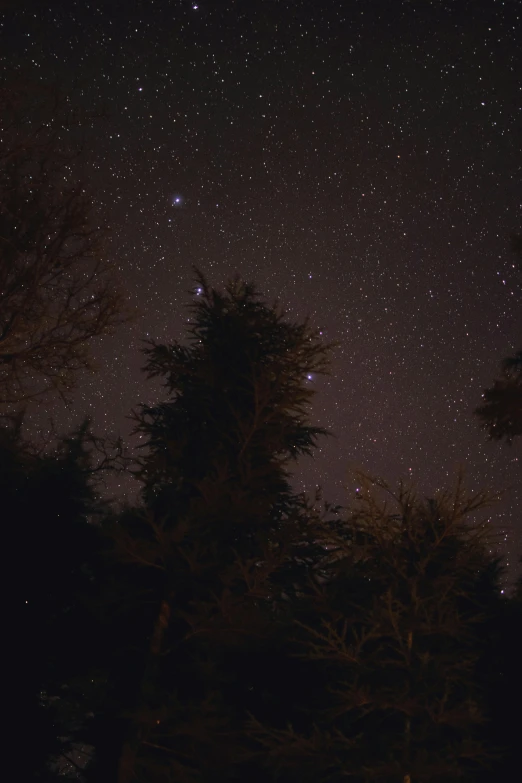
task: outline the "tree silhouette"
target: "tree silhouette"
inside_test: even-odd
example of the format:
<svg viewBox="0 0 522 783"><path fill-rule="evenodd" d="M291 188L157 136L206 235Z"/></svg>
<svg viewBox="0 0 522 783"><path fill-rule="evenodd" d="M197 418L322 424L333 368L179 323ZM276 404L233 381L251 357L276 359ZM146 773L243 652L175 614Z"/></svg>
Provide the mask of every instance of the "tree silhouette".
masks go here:
<svg viewBox="0 0 522 783"><path fill-rule="evenodd" d="M475 413L481 421L483 428L487 430L490 439L503 440L509 443L522 434L522 349L513 356L503 359L501 376L494 382L493 386L485 390L483 394L484 403L476 409ZM512 248L517 257L519 269L522 273L522 236L513 236L512 241Z"/></svg>
<svg viewBox="0 0 522 783"><path fill-rule="evenodd" d="M481 655L480 634L486 616L500 595L498 563L487 552L484 527L469 520L489 501L484 493L467 498L459 481L456 492L423 502L403 485L394 493L383 482L360 479L362 489L357 507L344 523L316 528L315 540L323 539L325 555L319 571L323 579L316 579L303 602L303 615L296 614L293 655L308 663L302 690L316 686L298 730L295 724L276 730L253 718L250 729L260 746L259 762L284 782L352 780L356 783L472 780L493 752L479 729L486 716L476 668Z"/></svg>
<svg viewBox="0 0 522 783"><path fill-rule="evenodd" d="M11 748L21 780L54 779L50 764L54 760L62 768L87 717L86 684L91 682L93 667L92 650L96 640L96 626L87 603L97 591L94 579L101 541L92 520L101 513L103 507L95 487L96 466L93 461L91 432L87 420L71 436L60 438L53 447L36 446L22 436L22 416L4 422L0 430L0 489L3 507L2 519L14 560L10 573L10 583L16 608L17 630L13 637L14 670L17 674L16 696L17 706L22 716L18 738L19 748Z"/></svg>
<svg viewBox="0 0 522 783"><path fill-rule="evenodd" d="M98 745L105 769L95 763L92 774L97 781L116 775L119 783L133 779L160 780L169 775L178 781L209 780L226 771L228 779L241 778L248 754L242 732L248 704L254 702L252 660L257 660L268 682L269 650L279 627L273 608L274 597L282 591L274 575L286 565L287 552L307 512L307 502L293 493L290 484L291 465L300 455L312 453L323 430L308 424L309 406L314 392L306 376L327 370L327 349L309 323L292 323L277 305L267 306L253 287L236 277L222 292L215 289L198 272L186 342L167 346L150 343L146 350L148 377L163 379L168 395L167 401L154 406L141 406L135 415L137 429L146 443L136 472L143 486L141 507L128 509L113 521L111 530L119 556L132 570L132 580L149 600L141 615L145 631L132 665L128 663L113 691L131 698L122 706L127 715L107 732L111 738L124 735L119 759Z"/></svg>
<svg viewBox="0 0 522 783"><path fill-rule="evenodd" d="M73 114L68 104L40 89L20 90L20 84L0 91L0 110L3 120L0 148L0 405L8 406L40 399L53 391L65 397L74 385L80 370L94 368L89 345L92 338L109 333L130 318L130 311L126 309L114 266L108 259L102 243L107 231L93 213L92 200L85 187L72 176L78 143L75 139L81 120Z"/></svg>
<svg viewBox="0 0 522 783"><path fill-rule="evenodd" d="M477 416L482 420L482 426L488 431L490 439L503 440L509 443L522 434L522 350L513 357L509 357L502 362L502 374L494 383L492 387L485 390L483 395L484 403L476 411Z"/></svg>

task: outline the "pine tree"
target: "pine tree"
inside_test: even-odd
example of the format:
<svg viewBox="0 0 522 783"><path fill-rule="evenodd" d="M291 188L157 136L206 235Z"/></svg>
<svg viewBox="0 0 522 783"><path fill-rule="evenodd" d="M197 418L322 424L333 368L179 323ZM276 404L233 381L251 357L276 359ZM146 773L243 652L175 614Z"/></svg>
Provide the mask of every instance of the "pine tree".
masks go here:
<svg viewBox="0 0 522 783"><path fill-rule="evenodd" d="M402 485L396 494L379 482L365 483L353 514L343 523L316 529L315 540L323 539L325 555L312 589L304 600L302 616L297 615L293 654L308 665L303 688L316 684L299 729L293 724L280 731L253 719L251 725L252 736L257 737L266 768L286 783L301 781L338 781L404 783L475 780L481 764L494 754L479 728L487 716L477 672L478 662L486 656L479 637L500 593L498 562L487 553L484 528L471 519L489 500L482 494L467 498L460 484L454 494L423 501Z"/></svg>
<svg viewBox="0 0 522 783"><path fill-rule="evenodd" d="M498 760L497 771L499 779L510 779L518 773L519 738L516 725L510 716L517 711L522 695L522 683L519 662L522 656L522 614L521 610L522 580L519 570L519 576L513 597L501 601L496 617L490 622L490 659L482 673L486 689L488 706L491 717L491 734L503 749L502 758ZM509 444L522 436L522 350L518 350L513 356L505 358L501 364L501 374L483 394L483 404L474 411L491 440L503 441ZM522 274L522 236L516 234L512 239L512 247L518 263L518 271ZM519 569L522 565L522 557L519 563Z"/></svg>
<svg viewBox="0 0 522 783"><path fill-rule="evenodd" d="M517 778L519 771L519 756L520 734L518 723L513 717L517 715L522 698L522 671L520 665L522 654L522 576L518 577L512 592L506 588L495 603L494 611L489 612L482 639L485 651L478 670L479 683L483 686L488 722L484 727L484 738L497 749L492 767L495 780L511 780ZM491 771L486 770L479 780L489 783L492 778Z"/></svg>
<svg viewBox="0 0 522 783"><path fill-rule="evenodd" d="M490 439L504 440L508 443L512 443L513 439L522 436L522 350L518 350L514 356L505 358L501 364L501 376L495 380L493 385L484 391L483 396L484 403L475 410L483 428L487 430ZM512 236L512 248L517 257L519 270L522 274L522 236Z"/></svg>
<svg viewBox="0 0 522 783"><path fill-rule="evenodd" d="M484 403L476 411L476 415L482 420L482 426L488 431L490 439L503 440L511 444L513 439L522 435L522 351L518 351L514 356L503 360L501 377L496 379L493 386L485 390L483 395Z"/></svg>
<svg viewBox="0 0 522 783"><path fill-rule="evenodd" d="M146 442L137 473L143 487L141 508L129 509L114 522L112 530L119 555L142 574L135 574L149 597L149 630L136 657L136 666L115 689L133 696L125 706L127 717L115 730L126 734L118 764L118 783L133 779L186 781L242 778L249 753L241 734L248 706L257 700L253 680L266 682L278 623L273 609L274 597L281 589L274 577L285 564L290 541L297 535L308 505L291 488L291 465L301 454L312 454L322 430L309 424L309 405L314 393L307 377L327 370L327 349L307 321L293 324L277 305L264 304L254 287L236 278L222 291L215 290L199 273L186 341L167 346L150 343L146 350L148 378L162 378L169 398L156 406L141 406L135 415L137 429ZM253 672L253 660L264 672Z"/></svg>
<svg viewBox="0 0 522 783"><path fill-rule="evenodd" d="M16 608L16 632L13 637L13 666L16 673L16 706L21 716L18 749L11 748L20 779L54 779L51 763L54 759L62 770L77 738L76 733L85 723L84 691L92 670L90 651L96 640L93 635L94 627L87 603L95 588L93 580L100 544L96 528L92 523L93 516L101 512L101 505L95 488L89 424L85 422L70 436L61 439L52 447L44 448L28 441L23 435L23 418L18 416L4 422L0 430L0 490L2 497L2 520L14 558L10 573L10 585Z"/></svg>

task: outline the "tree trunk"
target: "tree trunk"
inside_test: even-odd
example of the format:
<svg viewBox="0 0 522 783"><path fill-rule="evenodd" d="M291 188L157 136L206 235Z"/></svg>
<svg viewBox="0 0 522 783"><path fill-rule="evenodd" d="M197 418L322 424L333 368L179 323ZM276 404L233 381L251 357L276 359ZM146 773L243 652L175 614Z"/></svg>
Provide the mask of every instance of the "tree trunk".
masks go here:
<svg viewBox="0 0 522 783"><path fill-rule="evenodd" d="M408 766L410 762L410 744L411 726L411 722L408 716L405 723L405 733L406 753L406 757ZM407 636L407 645L409 654L411 655L412 646L413 642L413 634L410 629ZM403 783L411 783L411 778L410 774L405 774L403 779ZM410 665L411 665L411 656L409 661Z"/></svg>
<svg viewBox="0 0 522 783"><path fill-rule="evenodd" d="M151 692L157 673L158 660L162 650L165 633L169 625L171 614L169 602L165 598L161 603L150 642L148 658L142 679L140 690L142 704L146 704L146 694ZM130 783L136 779L135 772L136 761L143 734L142 727L139 723L132 726L126 739L123 744L118 766L117 783Z"/></svg>

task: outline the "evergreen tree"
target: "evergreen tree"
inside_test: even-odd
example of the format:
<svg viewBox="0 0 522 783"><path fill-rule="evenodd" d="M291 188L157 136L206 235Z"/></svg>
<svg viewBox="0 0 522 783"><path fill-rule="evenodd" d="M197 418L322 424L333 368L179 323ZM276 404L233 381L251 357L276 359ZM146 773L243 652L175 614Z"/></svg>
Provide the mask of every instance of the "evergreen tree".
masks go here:
<svg viewBox="0 0 522 783"><path fill-rule="evenodd" d="M91 519L102 510L93 482L93 467L90 450L92 440L87 421L71 436L60 439L53 449L38 448L23 438L22 417L18 416L0 427L0 488L3 508L2 519L11 539L11 551L15 553L15 562L10 572L15 604L17 608L13 667L17 673L16 700L21 716L18 751L12 750L20 780L53 779L67 766L66 759L75 744L76 732L85 722L85 687L92 669L90 651L94 642L93 624L87 602L95 589L93 580L99 549L99 537ZM50 764L53 759L59 764L54 773Z"/></svg>
<svg viewBox="0 0 522 783"><path fill-rule="evenodd" d="M477 674L484 691L488 722L484 727L484 739L498 748L493 766L495 780L515 780L519 775L520 761L519 757L520 735L519 724L516 718L522 698L522 672L520 664L522 657L522 576L519 576L511 595L503 590L494 608L489 614L482 639L484 643L484 653ZM492 779L491 772L486 770L481 779L484 783L488 783Z"/></svg>
<svg viewBox="0 0 522 783"><path fill-rule="evenodd" d="M516 354L503 360L501 365L502 371L501 376L495 380L493 386L485 390L483 394L484 403L477 408L475 412L481 422L482 427L487 430L490 439L502 440L511 443L515 437L522 435L522 350L519 350ZM513 236L512 241L512 248L517 257L519 270L522 274L522 236Z"/></svg>
<svg viewBox="0 0 522 783"><path fill-rule="evenodd" d="M522 350L514 356L506 359L502 362L502 376L495 381L493 386L485 390L483 395L484 403L476 411L477 416L481 419L483 426L488 431L490 439L503 440L511 444L513 439L522 435Z"/></svg>
<svg viewBox="0 0 522 783"><path fill-rule="evenodd" d="M488 708L491 718L490 734L503 749L503 754L496 767L499 779L512 779L518 773L519 761L519 733L512 716L518 709L522 696L522 682L520 664L522 656L522 621L521 598L522 582L520 575L513 596L501 602L495 617L490 621L490 656L481 674L486 687ZM483 394L483 404L474 411L491 439L504 441L510 444L522 435L522 349L502 361L501 374ZM522 274L522 236L512 236L512 247L518 262L518 270Z"/></svg>
<svg viewBox="0 0 522 783"><path fill-rule="evenodd" d="M282 591L275 576L285 566L291 541L298 535L308 504L291 490L291 464L302 454L312 454L322 430L308 424L309 406L314 392L306 376L327 370L327 349L307 323L292 323L277 305L267 306L253 287L236 278L222 291L214 290L199 273L186 342L167 346L151 343L146 350L148 376L162 378L168 393L167 401L154 406L142 406L135 415L138 431L147 439L137 473L143 485L141 507L128 510L112 523L112 532L120 557L128 561L132 580L149 602L140 602L138 626L146 629L132 662L117 677L112 691L113 705L125 693L123 721L115 719L109 736L124 737L117 764L118 783L134 779L192 781L242 779L249 754L242 730L248 709L257 700L259 709L270 680L268 665L276 659L278 619L273 608L275 596ZM107 748L97 745L106 770L95 764L92 775L99 781L116 773L117 742Z"/></svg>
<svg viewBox="0 0 522 783"><path fill-rule="evenodd" d="M365 483L357 508L345 523L316 529L315 538L323 541L326 554L296 622L293 654L308 663L303 689L316 684L299 729L293 724L280 731L252 719L251 734L259 741L261 763L281 781L338 781L404 783L474 780L494 750L479 729L487 716L477 672L486 654L480 635L500 593L498 563L488 554L483 527L469 519L488 501L483 494L468 499L459 485L454 495L422 501L403 486L395 494L378 481L372 485ZM387 499L380 498L376 490L385 491Z"/></svg>

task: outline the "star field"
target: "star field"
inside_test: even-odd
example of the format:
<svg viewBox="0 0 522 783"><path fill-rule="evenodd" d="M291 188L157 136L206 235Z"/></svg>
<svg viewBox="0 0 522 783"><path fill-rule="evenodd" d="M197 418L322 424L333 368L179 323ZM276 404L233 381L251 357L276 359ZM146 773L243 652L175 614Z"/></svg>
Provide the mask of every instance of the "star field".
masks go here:
<svg viewBox="0 0 522 783"><path fill-rule="evenodd" d="M139 403L161 398L161 392L142 377L141 339L166 341L182 337L194 263L217 285L236 272L255 281L269 300L280 298L295 318L310 314L327 341L338 341L331 377L307 379L318 388L315 418L335 434L298 473L299 486L321 484L330 500L346 502L354 466L393 480L410 476L424 494L452 484L458 465L465 465L469 487L507 487L505 498L491 514L512 564L522 548L522 447L487 442L472 413L497 372L500 360L522 346L521 282L509 249L509 234L521 231L522 47L521 3L450 1L427 2L228 0L196 3L161 0L49 2L8 5L0 15L0 69L3 78L23 77L47 83L57 82L86 110L104 106L107 112L86 135L88 152L82 173L95 191L97 208L114 229L108 250L118 265L133 304L142 311L138 322L96 346L101 373L84 381L73 410L59 410L57 422L65 427L90 411L97 429L129 431L128 413Z"/></svg>

